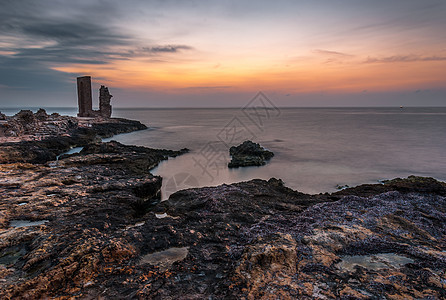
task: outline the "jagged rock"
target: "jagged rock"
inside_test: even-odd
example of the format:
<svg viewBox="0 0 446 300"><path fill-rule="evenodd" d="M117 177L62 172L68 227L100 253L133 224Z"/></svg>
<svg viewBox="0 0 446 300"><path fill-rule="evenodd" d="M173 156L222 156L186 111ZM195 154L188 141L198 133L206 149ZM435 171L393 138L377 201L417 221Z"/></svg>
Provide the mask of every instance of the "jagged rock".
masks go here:
<svg viewBox="0 0 446 300"><path fill-rule="evenodd" d="M6 120L6 115L0 112L0 120Z"/></svg>
<svg viewBox="0 0 446 300"><path fill-rule="evenodd" d="M35 113L35 117L40 121L46 121L48 118L48 116L45 110L41 108Z"/></svg>
<svg viewBox="0 0 446 300"><path fill-rule="evenodd" d="M30 110L22 110L13 117L21 121L29 122L31 123L35 121L35 117L32 111Z"/></svg>
<svg viewBox="0 0 446 300"><path fill-rule="evenodd" d="M7 126L6 135L15 136L25 135L30 134L39 126L38 122L34 115L32 111L28 110L22 110L11 118L8 122Z"/></svg>
<svg viewBox="0 0 446 300"><path fill-rule="evenodd" d="M274 153L270 151L266 150L257 143L253 143L252 141L246 141L238 146L234 146L230 148L230 154L232 158L227 167L233 168L251 166L260 166L265 165L267 160L271 159L274 155Z"/></svg>

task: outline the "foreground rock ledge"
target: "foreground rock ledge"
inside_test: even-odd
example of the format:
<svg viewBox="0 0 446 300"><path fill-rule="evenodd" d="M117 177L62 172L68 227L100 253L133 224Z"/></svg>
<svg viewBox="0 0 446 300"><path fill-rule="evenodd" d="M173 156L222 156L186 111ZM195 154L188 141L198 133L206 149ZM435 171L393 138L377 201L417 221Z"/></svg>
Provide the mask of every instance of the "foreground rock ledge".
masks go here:
<svg viewBox="0 0 446 300"><path fill-rule="evenodd" d="M0 298L98 298L115 299L119 298L256 299L278 298L289 299L383 299L440 299L446 297L444 271L446 267L446 184L430 178L411 177L374 185L365 185L330 194L308 195L288 189L277 179L251 181L215 187L184 190L173 194L168 201L157 203L152 187L160 182L146 171L161 158L179 153L112 144L88 146L83 153L62 159L58 167L20 163L0 165Z"/></svg>

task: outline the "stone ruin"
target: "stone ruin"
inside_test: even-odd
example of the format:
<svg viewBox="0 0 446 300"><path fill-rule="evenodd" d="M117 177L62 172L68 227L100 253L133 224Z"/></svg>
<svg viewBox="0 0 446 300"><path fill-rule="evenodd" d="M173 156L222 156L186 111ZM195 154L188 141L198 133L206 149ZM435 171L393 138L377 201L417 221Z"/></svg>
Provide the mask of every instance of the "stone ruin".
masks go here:
<svg viewBox="0 0 446 300"><path fill-rule="evenodd" d="M109 92L108 88L102 85L99 91L99 110L92 110L91 76L77 77L78 100L78 104L79 110L78 117L99 117L110 118L112 113L112 107L110 103L112 96Z"/></svg>

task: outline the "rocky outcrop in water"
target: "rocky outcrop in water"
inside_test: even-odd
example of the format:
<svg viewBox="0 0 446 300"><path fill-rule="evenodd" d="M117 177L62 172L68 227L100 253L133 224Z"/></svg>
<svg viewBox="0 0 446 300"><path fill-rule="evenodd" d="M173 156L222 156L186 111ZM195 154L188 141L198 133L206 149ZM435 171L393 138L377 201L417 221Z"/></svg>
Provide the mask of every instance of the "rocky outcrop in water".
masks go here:
<svg viewBox="0 0 446 300"><path fill-rule="evenodd" d="M258 144L251 141L245 141L240 145L231 147L230 150L231 160L228 165L229 168L234 168L250 166L261 166L266 164L266 162L274 156L274 153L265 149Z"/></svg>

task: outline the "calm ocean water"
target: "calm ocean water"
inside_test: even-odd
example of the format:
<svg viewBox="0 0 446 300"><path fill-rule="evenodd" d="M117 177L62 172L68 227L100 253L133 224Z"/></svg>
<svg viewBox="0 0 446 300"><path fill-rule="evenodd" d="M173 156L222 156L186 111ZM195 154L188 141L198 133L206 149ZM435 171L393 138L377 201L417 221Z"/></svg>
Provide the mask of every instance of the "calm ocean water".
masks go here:
<svg viewBox="0 0 446 300"><path fill-rule="evenodd" d="M152 172L163 177L163 198L168 197L171 193L184 188L200 186L211 186L248 180L255 178L268 179L272 177L281 178L288 187L307 193L332 192L338 184L352 186L364 183L375 183L380 180L411 175L431 176L440 180L446 180L446 108L281 108L280 111L247 111L247 115L240 109L114 109L114 116L138 120L149 126L149 130L120 135L112 138L122 143L177 150L185 147L191 149L190 153L163 162ZM228 169L229 147L246 139L250 139L275 152L275 157L265 166L234 169ZM74 110L58 110L65 114L75 114Z"/></svg>
<svg viewBox="0 0 446 300"><path fill-rule="evenodd" d="M112 138L123 143L140 145L157 148L178 149L186 147L192 149L190 153L161 163L153 172L163 177L163 198L177 190L193 186L210 186L248 180L255 178L268 179L272 177L281 178L287 186L308 193L330 192L336 190L337 185L347 185L352 186L364 183L375 183L379 180L413 175L430 176L446 181L446 108L283 108L278 111L257 112L261 117L248 113L250 118L240 109L171 109L115 110L116 116L139 120L152 128L150 130L117 136ZM234 169L228 169L226 165L229 160L229 146L238 144L245 139L252 139L276 154L266 166Z"/></svg>

